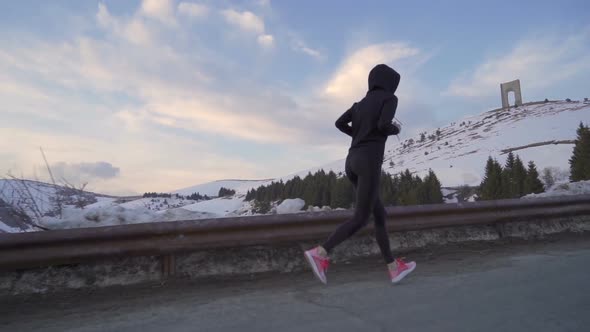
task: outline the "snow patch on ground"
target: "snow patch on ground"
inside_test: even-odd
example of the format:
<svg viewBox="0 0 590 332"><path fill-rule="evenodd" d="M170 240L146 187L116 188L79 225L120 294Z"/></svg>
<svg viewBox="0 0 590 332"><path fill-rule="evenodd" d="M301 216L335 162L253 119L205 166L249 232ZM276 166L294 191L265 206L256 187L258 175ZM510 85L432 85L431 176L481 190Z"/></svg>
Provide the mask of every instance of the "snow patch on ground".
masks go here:
<svg viewBox="0 0 590 332"><path fill-rule="evenodd" d="M191 211L181 208L176 208L163 211L155 211L140 207L131 209L116 205L112 206L88 209L68 208L64 209L62 217L43 217L41 221L41 225L51 229L62 229L92 227L124 225L141 223L162 222L184 220L193 220L218 217L218 215L202 212Z"/></svg>
<svg viewBox="0 0 590 332"><path fill-rule="evenodd" d="M204 212L219 216L224 216L230 214L234 214L241 209L244 202L245 195L237 195L230 197L222 197L209 200L203 201L188 205L182 207L187 210L192 211Z"/></svg>
<svg viewBox="0 0 590 332"><path fill-rule="evenodd" d="M330 211L333 209L329 206L324 206L320 207L316 206L309 206L307 210L309 212L319 212L326 211ZM341 208L337 208L336 210L340 209ZM347 209L343 209L341 210L345 210Z"/></svg>
<svg viewBox="0 0 590 332"><path fill-rule="evenodd" d="M11 227L3 223L1 219L0 220L0 233L14 233L22 232L24 231L19 228L13 227Z"/></svg>
<svg viewBox="0 0 590 332"><path fill-rule="evenodd" d="M145 208L149 210L157 211L177 208L193 204L198 201L185 199L174 196L173 197L167 198L158 197L154 198L143 198L131 201L124 203L118 205L130 209Z"/></svg>
<svg viewBox="0 0 590 332"><path fill-rule="evenodd" d="M590 194L590 181L579 181L581 182L563 183L557 183L544 193L527 195L523 197L525 199L562 196L577 195Z"/></svg>
<svg viewBox="0 0 590 332"><path fill-rule="evenodd" d="M297 198L295 199L286 199L277 206L276 209L277 214L284 214L295 213L300 212L305 205L305 201L301 199Z"/></svg>

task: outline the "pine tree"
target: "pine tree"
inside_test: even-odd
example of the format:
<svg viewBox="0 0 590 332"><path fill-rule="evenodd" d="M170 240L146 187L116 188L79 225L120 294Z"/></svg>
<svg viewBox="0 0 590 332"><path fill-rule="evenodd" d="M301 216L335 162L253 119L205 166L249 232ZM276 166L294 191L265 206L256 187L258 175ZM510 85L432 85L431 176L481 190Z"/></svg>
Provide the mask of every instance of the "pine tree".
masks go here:
<svg viewBox="0 0 590 332"><path fill-rule="evenodd" d="M514 168L512 173L513 195L511 198L518 198L522 197L525 193L525 182L527 174L527 171L521 159L517 155L514 164ZM538 178L538 173L537 176Z"/></svg>
<svg viewBox="0 0 590 332"><path fill-rule="evenodd" d="M590 180L590 129L581 122L577 132L577 136L572 156L569 161L570 165L570 180L574 182L586 180Z"/></svg>
<svg viewBox="0 0 590 332"><path fill-rule="evenodd" d="M513 198L516 194L515 192L516 186L514 182L514 177L513 172L515 164L515 159L514 155L511 151L507 158L505 166L501 173L502 193L500 197L496 197L495 199L502 198Z"/></svg>
<svg viewBox="0 0 590 332"><path fill-rule="evenodd" d="M494 189L493 194L494 199L501 199L502 197L502 167L498 161L494 159L493 168L493 177L496 179L492 188Z"/></svg>
<svg viewBox="0 0 590 332"><path fill-rule="evenodd" d="M407 205L416 204L417 199L415 197L416 191L414 179L408 168L402 173L400 174L399 191L399 205Z"/></svg>
<svg viewBox="0 0 590 332"><path fill-rule="evenodd" d="M478 195L480 200L492 200L501 198L503 196L504 188L502 185L502 173L503 173L501 165L497 161L491 157L489 157L486 164L485 173L483 181L481 182Z"/></svg>
<svg viewBox="0 0 590 332"><path fill-rule="evenodd" d="M539 176L535 163L531 160L528 165L528 168L524 185L524 194L529 194L533 193L537 194L544 191L544 187L542 182L540 181Z"/></svg>
<svg viewBox="0 0 590 332"><path fill-rule="evenodd" d="M442 192L441 184L437 177L435 173L430 168L428 176L428 193L429 203L432 204L437 204L442 203L444 202Z"/></svg>
<svg viewBox="0 0 590 332"><path fill-rule="evenodd" d="M390 205L391 203L392 193L391 176L387 173L383 171L381 171L379 196L381 200L384 205Z"/></svg>
<svg viewBox="0 0 590 332"><path fill-rule="evenodd" d="M543 173L542 178L545 185L547 189L548 189L554 185L555 183L555 179L551 168L546 167L548 168L544 168L542 172Z"/></svg>
<svg viewBox="0 0 590 332"><path fill-rule="evenodd" d="M346 177L342 177L335 180L334 185L331 191L331 199L330 206L333 208L343 208L347 209L350 208L353 202L354 192L351 182Z"/></svg>
<svg viewBox="0 0 590 332"><path fill-rule="evenodd" d="M492 157L490 156L487 161L485 166L484 177L481 182L479 187L479 191L478 195L481 200L487 200L491 199L491 189L493 169L494 166Z"/></svg>

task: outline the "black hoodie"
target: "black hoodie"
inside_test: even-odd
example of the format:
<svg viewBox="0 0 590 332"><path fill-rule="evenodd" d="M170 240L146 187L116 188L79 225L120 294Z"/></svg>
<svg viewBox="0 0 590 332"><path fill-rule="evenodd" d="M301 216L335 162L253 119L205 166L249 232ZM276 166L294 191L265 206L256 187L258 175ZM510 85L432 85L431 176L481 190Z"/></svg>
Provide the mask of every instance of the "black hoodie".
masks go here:
<svg viewBox="0 0 590 332"><path fill-rule="evenodd" d="M361 101L354 103L352 107L339 117L335 124L338 129L352 137L352 142L349 151L360 148L367 147L374 147L383 156L386 141L388 136L399 134L398 128L391 124L396 112L398 100L394 93L398 86L400 79L400 75L393 69L383 64L379 64L373 68L370 72L368 80L369 90L366 95ZM352 127L348 124L352 122Z"/></svg>

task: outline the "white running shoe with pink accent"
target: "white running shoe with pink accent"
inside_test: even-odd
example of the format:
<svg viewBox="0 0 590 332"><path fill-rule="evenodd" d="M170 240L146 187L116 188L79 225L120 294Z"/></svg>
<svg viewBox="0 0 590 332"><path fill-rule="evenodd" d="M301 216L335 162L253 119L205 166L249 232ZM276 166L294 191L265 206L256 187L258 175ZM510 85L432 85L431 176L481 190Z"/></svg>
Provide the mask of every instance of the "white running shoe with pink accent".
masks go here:
<svg viewBox="0 0 590 332"><path fill-rule="evenodd" d="M327 284L327 279L326 275L329 264L329 258L320 255L318 251L318 247L305 251L304 255L310 266L314 274L322 283Z"/></svg>
<svg viewBox="0 0 590 332"><path fill-rule="evenodd" d="M395 261L396 265L395 269L389 269L389 273L390 277L392 283L397 283L400 281L409 274L416 268L416 263L412 261L407 263L402 260L404 259L396 259Z"/></svg>

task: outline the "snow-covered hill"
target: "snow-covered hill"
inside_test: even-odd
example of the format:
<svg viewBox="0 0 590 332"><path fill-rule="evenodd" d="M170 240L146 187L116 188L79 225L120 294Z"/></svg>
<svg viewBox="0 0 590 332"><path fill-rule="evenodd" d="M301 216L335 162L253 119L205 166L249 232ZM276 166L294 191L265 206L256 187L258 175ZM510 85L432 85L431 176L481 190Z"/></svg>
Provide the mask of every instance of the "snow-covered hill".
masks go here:
<svg viewBox="0 0 590 332"><path fill-rule="evenodd" d="M256 188L273 180L274 179L266 179L262 180L222 180L214 181L193 186L173 191L172 193L176 193L182 195L188 196L194 193L198 193L202 195L207 195L211 197L214 197L218 195L220 188L224 187L225 188L234 190L238 193L245 193L252 188Z"/></svg>
<svg viewBox="0 0 590 332"><path fill-rule="evenodd" d="M590 104L579 102L549 102L547 103L533 103L516 108L489 111L480 115L467 117L448 126L440 128L440 136L436 139L436 128L426 133L424 142L420 142L420 137L409 138L400 143L392 139L387 147L383 168L392 174L400 172L407 168L420 174L425 174L429 168L433 169L444 186L475 185L480 184L486 160L490 155L504 162L508 150L512 149L526 162L531 160L535 162L538 168L555 167L562 169L569 169L568 161L572 152L573 144L580 121L590 122ZM428 139L429 135L435 139ZM410 144L412 138L414 143Z"/></svg>
<svg viewBox="0 0 590 332"><path fill-rule="evenodd" d="M433 128L425 133L425 140L421 141L421 136L407 137L401 134L402 142L395 139L388 139L384 160L383 169L391 174L402 172L407 168L421 175L425 175L429 168L433 169L439 178L443 186L478 185L481 181L486 160L490 155L503 163L506 156L505 150L512 149L526 162L533 160L539 170L548 167L564 170L569 169L568 161L571 155L577 128L580 122L590 123L590 103L577 101L530 102L523 106L492 110L478 115L465 117L445 127ZM233 189L240 193L280 180L284 182L297 176L304 177L321 169L327 172L331 170L338 174L344 172L344 158L333 162L265 181L232 180L216 181L176 191L180 193L190 193L201 190L202 195L207 189L212 194L216 195L220 187ZM437 129L441 131L436 135Z"/></svg>

